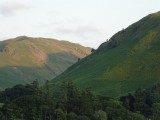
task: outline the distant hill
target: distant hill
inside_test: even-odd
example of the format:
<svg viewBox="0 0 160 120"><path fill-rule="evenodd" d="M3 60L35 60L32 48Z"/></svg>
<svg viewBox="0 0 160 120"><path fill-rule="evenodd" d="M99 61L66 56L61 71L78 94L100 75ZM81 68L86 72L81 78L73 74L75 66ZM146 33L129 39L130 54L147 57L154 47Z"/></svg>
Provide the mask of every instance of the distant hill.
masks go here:
<svg viewBox="0 0 160 120"><path fill-rule="evenodd" d="M91 87L97 94L101 94L109 96L115 97L132 92L138 88L146 88L151 86L156 82L160 81L160 12L156 12L158 13L151 14L145 17L139 21L131 25L127 28L120 31L113 36L110 40L105 42L95 51L90 55L70 67L63 73L51 81L57 84L61 81L73 81L78 87L82 88Z"/></svg>
<svg viewBox="0 0 160 120"><path fill-rule="evenodd" d="M46 80L48 80L52 79L61 73L70 66L74 63L78 61L79 58L82 58L90 54L91 50L91 48L80 46L82 45L72 43L65 41L59 41L54 39L40 38L33 38L25 36L21 36L16 38L3 41L0 42L0 88L2 89L8 87L10 87L17 84L24 84L29 83L32 81L36 79L41 83L42 83Z"/></svg>

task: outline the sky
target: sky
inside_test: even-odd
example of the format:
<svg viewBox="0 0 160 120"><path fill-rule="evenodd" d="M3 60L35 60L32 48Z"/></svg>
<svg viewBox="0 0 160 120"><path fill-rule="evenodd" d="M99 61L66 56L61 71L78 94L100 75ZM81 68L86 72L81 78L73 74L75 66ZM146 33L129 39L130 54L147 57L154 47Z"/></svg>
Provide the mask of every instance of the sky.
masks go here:
<svg viewBox="0 0 160 120"><path fill-rule="evenodd" d="M108 39L117 32L127 27L131 24L135 22L149 14L160 11L160 0L0 0L0 40L4 40L15 37L20 36L38 37L53 38L61 40L67 40L71 42L78 43L85 46L96 48Z"/></svg>

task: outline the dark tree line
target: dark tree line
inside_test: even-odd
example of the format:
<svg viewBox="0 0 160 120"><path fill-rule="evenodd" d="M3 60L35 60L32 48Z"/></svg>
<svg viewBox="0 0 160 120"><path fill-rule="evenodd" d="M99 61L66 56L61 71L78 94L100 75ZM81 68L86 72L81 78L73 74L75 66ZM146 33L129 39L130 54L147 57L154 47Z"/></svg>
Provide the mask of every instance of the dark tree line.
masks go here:
<svg viewBox="0 0 160 120"><path fill-rule="evenodd" d="M132 112L137 113L139 113L143 115L152 120L160 120L160 85L159 83L155 85L152 88L144 90L140 89L136 90L134 94L133 95L131 94L126 95L128 96L124 96L120 97L120 101L122 101L124 107Z"/></svg>
<svg viewBox="0 0 160 120"><path fill-rule="evenodd" d="M0 92L0 100L2 104L0 104L0 120L147 120L149 119L156 120L160 119L160 85L155 85L152 89L144 90L138 89L133 95L129 94L125 96L120 97L120 100L115 99L104 96L94 95L91 90L88 88L84 90L79 90L72 82L62 83L58 88L57 92L51 92L49 83L47 80L43 88L40 87L37 81L35 81L31 84L23 85L17 85L12 88L8 88Z"/></svg>

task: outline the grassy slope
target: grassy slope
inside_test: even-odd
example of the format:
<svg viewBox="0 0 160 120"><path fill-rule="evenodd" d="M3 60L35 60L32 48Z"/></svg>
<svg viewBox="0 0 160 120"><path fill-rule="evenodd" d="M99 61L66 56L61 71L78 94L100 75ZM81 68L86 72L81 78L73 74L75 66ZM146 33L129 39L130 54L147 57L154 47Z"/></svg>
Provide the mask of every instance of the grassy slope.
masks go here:
<svg viewBox="0 0 160 120"><path fill-rule="evenodd" d="M121 31L114 35L109 41L104 43L92 54L72 66L61 75L52 80L52 82L59 83L59 81L70 81L68 80L74 81L75 84L81 88L91 87L97 94L102 94L114 97L131 92L140 87L145 88L153 85L155 82L160 81L160 54L159 56L160 48L160 12L153 14L146 17L136 23Z"/></svg>
<svg viewBox="0 0 160 120"><path fill-rule="evenodd" d="M89 54L91 49L83 46L65 41L60 41L52 39L38 38L32 38L24 36L20 37L18 37L14 39L11 39L6 41L0 42L0 88L10 87L16 84L23 83L28 83L36 79L38 79L42 84L45 80L50 79L58 75L71 65L76 62L77 62L78 58L82 58Z"/></svg>

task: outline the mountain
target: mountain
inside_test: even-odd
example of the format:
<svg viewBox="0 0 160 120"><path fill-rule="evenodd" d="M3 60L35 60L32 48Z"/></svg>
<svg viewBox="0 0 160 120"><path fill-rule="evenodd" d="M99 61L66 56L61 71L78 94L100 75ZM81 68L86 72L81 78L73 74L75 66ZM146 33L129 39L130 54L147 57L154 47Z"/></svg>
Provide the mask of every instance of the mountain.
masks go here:
<svg viewBox="0 0 160 120"><path fill-rule="evenodd" d="M111 37L109 41L107 41L100 45L100 47L90 55L76 63L70 67L64 72L51 81L57 84L62 81L72 81L80 88L85 88L89 87L98 94L102 94L108 96L115 97L126 94L132 92L138 88L146 88L151 86L160 80L160 12L156 12L158 13L151 14L147 16L125 29L123 29Z"/></svg>
<svg viewBox="0 0 160 120"><path fill-rule="evenodd" d="M52 79L61 73L75 62L91 53L91 48L80 46L82 45L72 43L65 41L59 41L54 39L40 38L33 38L25 36L21 36L16 38L3 41L0 42L0 88L2 89L8 87L10 87L17 84L22 84L29 83L36 79L42 84L45 80L49 80Z"/></svg>

